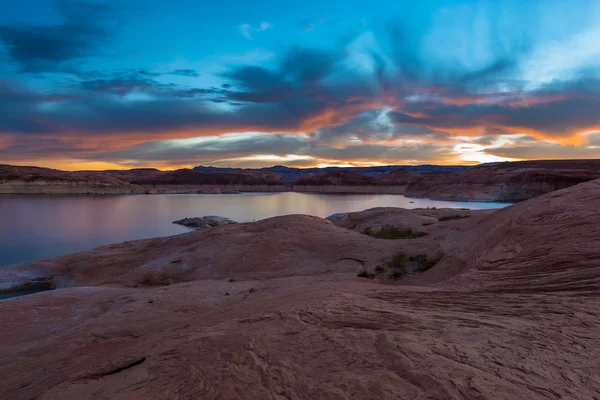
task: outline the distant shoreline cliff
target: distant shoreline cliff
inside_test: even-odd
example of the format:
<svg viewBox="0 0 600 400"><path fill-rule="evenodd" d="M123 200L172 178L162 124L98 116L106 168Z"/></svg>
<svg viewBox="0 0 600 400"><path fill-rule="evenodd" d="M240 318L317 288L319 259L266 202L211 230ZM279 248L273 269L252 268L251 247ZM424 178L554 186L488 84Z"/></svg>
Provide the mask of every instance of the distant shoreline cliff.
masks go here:
<svg viewBox="0 0 600 400"><path fill-rule="evenodd" d="M600 177L600 160L558 160L554 161L532 161L490 164L485 164L473 167L447 167L429 166L407 167L378 167L349 169L329 168L324 170L287 168L282 166L260 169L213 169L206 167L168 171L145 169L70 172L44 168L0 165L0 194L81 194L104 195L180 193L291 192L395 194L452 201L521 201Z"/></svg>

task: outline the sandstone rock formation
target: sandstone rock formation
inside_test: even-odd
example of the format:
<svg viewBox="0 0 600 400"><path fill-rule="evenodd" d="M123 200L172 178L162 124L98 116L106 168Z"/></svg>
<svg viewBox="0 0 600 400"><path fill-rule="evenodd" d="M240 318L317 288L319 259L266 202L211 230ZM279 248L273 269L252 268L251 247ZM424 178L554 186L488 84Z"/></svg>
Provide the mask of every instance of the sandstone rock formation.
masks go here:
<svg viewBox="0 0 600 400"><path fill-rule="evenodd" d="M470 169L451 174L438 174L424 175L419 179L413 181L405 188L405 195L413 197L425 197L434 199L458 201L501 201L516 202L526 200L546 193L575 185L582 182L600 178L600 160L559 160L555 161L531 161L503 163L477 166Z"/></svg>
<svg viewBox="0 0 600 400"><path fill-rule="evenodd" d="M175 221L172 223L182 225L188 227L194 227L200 229L233 224L237 224L237 222L225 217L215 216L206 216L202 217L186 218L179 220Z"/></svg>
<svg viewBox="0 0 600 400"><path fill-rule="evenodd" d="M87 171L68 172L36 167L19 167L0 165L0 193L66 193L119 194L142 193L158 194L163 193L270 192L296 191L301 192L402 194L413 197L427 197L435 199L466 201L499 201L514 202L526 200L547 193L600 177L600 160L560 160L556 161L530 161L480 165L472 168L462 167L421 166L398 168L393 166L356 168L352 171L345 169L296 169L279 166L271 168L253 169L202 168L165 171L149 168L127 170Z"/></svg>
<svg viewBox="0 0 600 400"><path fill-rule="evenodd" d="M307 186L341 185L348 186L368 186L375 185L375 178L363 176L349 171L330 171L330 172L311 174L301 177L294 181L294 185Z"/></svg>
<svg viewBox="0 0 600 400"><path fill-rule="evenodd" d="M420 175L406 170L397 170L387 173L383 173L376 176L364 176L353 172L342 170L324 172L304 175L292 182L291 190L301 192L353 193L403 194L406 185L419 179Z"/></svg>
<svg viewBox="0 0 600 400"><path fill-rule="evenodd" d="M131 180L132 184L157 186L172 185L276 185L283 184L282 178L277 174L270 172L244 171L234 172L226 172L210 174L206 174L189 169L182 169L173 171L166 171L156 176L152 176L138 179Z"/></svg>
<svg viewBox="0 0 600 400"><path fill-rule="evenodd" d="M15 167L7 165L0 165L0 194L13 194L17 193L38 194L131 194L146 193L145 189L141 187L127 183L113 177L96 175L87 177L71 175L73 173L45 168L31 167Z"/></svg>
<svg viewBox="0 0 600 400"><path fill-rule="evenodd" d="M377 229L385 225L391 225L405 229L417 229L427 231L442 229L444 232L449 225L443 218L464 217L458 219L460 220L473 216L486 216L497 210L481 210L438 208L418 209L408 209L389 207L379 207L358 212L334 214L325 218L338 226L357 231L362 232L367 228Z"/></svg>
<svg viewBox="0 0 600 400"><path fill-rule="evenodd" d="M0 270L0 287L7 288L46 279L60 290L1 301L0 321L0 398L15 399L218 399L466 399L593 399L600 391L600 332L597 328L600 311L600 179L558 191L496 211L471 212L469 218L440 221L450 211L377 209L334 218L334 223L310 216L286 216L250 223L221 226L170 237L128 242ZM399 280L359 278L356 271L373 268L400 250L408 254L425 253L438 262L431 269ZM364 225L389 224L417 227L427 221L428 236L409 240L379 240L355 231Z"/></svg>

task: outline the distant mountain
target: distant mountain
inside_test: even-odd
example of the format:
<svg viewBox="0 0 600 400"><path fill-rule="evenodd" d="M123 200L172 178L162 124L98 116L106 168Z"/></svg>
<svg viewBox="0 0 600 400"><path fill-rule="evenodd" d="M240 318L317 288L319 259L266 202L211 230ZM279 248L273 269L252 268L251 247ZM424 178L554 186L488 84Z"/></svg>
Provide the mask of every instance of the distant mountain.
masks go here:
<svg viewBox="0 0 600 400"><path fill-rule="evenodd" d="M413 197L425 197L435 199L457 201L521 201L590 180L600 178L600 160L541 160L533 161L493 163L483 164L474 167L425 165L419 166L387 166L352 168L331 167L327 168L292 168L281 166L253 169L204 167L166 171L149 168L144 169L95 171L63 171L47 168L0 165L0 193L30 193L115 194L146 193L156 189L185 186L193 192L192 186L227 187L235 186L234 190L247 191L274 190L281 191L308 191L370 193L395 193Z"/></svg>
<svg viewBox="0 0 600 400"><path fill-rule="evenodd" d="M276 185L284 183L282 179L278 174L268 171L235 170L206 173L195 170L187 169L178 169L180 170L161 172L157 175L152 175L141 177L130 182L137 185L235 185Z"/></svg>
<svg viewBox="0 0 600 400"><path fill-rule="evenodd" d="M305 174L293 181L293 185L308 186L322 186L331 185L354 186L404 186L420 179L425 175L419 174L402 169L398 169L391 172L379 174L375 176L367 176L344 170L337 170L314 174Z"/></svg>
<svg viewBox="0 0 600 400"><path fill-rule="evenodd" d="M471 166L446 166L430 165L408 166L398 165L365 167L350 167L298 168L287 167L282 165L276 165L276 166L254 169L230 168L226 168L198 166L193 168L194 171L209 174L214 173L247 171L266 172L272 172L281 176L283 180L288 182L293 181L303 176L311 174L311 175L337 171L346 171L355 173L362 176L375 176L392 172L398 170L404 170L420 174L443 173L453 173L472 168Z"/></svg>

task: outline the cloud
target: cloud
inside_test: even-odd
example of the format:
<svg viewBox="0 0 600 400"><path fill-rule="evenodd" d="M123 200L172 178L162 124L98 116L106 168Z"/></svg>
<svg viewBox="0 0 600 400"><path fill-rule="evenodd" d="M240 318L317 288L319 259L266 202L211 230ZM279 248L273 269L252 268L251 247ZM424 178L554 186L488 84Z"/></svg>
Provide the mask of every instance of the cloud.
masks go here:
<svg viewBox="0 0 600 400"><path fill-rule="evenodd" d="M255 27L249 24L244 24L240 25L240 30L241 34L249 40L254 40L253 34L263 32L273 27L270 23L264 22L262 22L259 26Z"/></svg>
<svg viewBox="0 0 600 400"><path fill-rule="evenodd" d="M207 159L214 160L222 158L232 158L258 154L285 155L292 154L307 153L309 146L304 135L250 133L243 134L229 134L221 136L163 141L145 142L125 149L87 155L87 159L97 159L121 162L129 160L158 161L162 162L187 163L199 162Z"/></svg>
<svg viewBox="0 0 600 400"><path fill-rule="evenodd" d="M180 69L164 72L153 72L143 69L138 69L131 68L127 69L112 71L83 71L75 70L70 73L77 79L76 88L99 93L114 94L123 97L131 93L145 93L159 96L178 97L192 97L211 94L216 95L225 91L225 87L218 88L214 87L204 88L192 88L171 83L168 78L166 82L163 78L171 76L197 77L201 75L194 70L188 69Z"/></svg>
<svg viewBox="0 0 600 400"><path fill-rule="evenodd" d="M274 160L289 158L294 161L302 160L302 165L313 165L321 163L336 164L350 162L370 162L375 159L387 164L402 163L416 163L418 159L426 161L437 161L449 159L452 154L452 149L450 145L441 146L433 144L406 146L387 146L383 144L375 144L353 145L337 148L316 144L306 135L251 133L244 133L201 138L147 142L115 151L90 153L80 157L90 160L99 160L125 164L136 163L140 165L162 164L181 165L215 164L230 161L234 163L249 162L244 165L267 165Z"/></svg>
<svg viewBox="0 0 600 400"><path fill-rule="evenodd" d="M320 144L328 144L336 147L343 145L362 143L392 142L397 141L402 139L422 142L433 141L443 141L451 137L447 132L436 131L416 125L402 124L398 124L390 119L390 115L388 110L371 110L363 113L343 124L336 126L322 128L315 131L312 136L314 142Z"/></svg>
<svg viewBox="0 0 600 400"><path fill-rule="evenodd" d="M528 41L520 47L510 41L503 47L499 38L487 37L485 57L473 57L474 62L458 57L426 57L420 45L432 39L409 25L381 25L381 31L354 32L336 42L331 48L289 47L266 67L250 61L229 66L210 78L212 86L194 84L205 79L178 79L173 76L199 77L197 70L136 69L83 71L75 65L79 59L95 53L100 45L111 39L103 9L90 8L75 19L76 3L62 2L64 22L49 26L0 26L0 38L8 47L9 55L25 71L63 71L61 85L8 85L0 81L0 139L11 142L14 153L35 154L36 143L49 143L39 154L76 153L85 158L120 161L177 162L240 160L248 156L300 154L314 160L349 162L353 160L388 162L438 162L455 158L454 145L464 142L494 155L516 158L540 146L540 154L569 153L555 142L590 141L597 140L585 134L600 127L600 83L597 72L583 69L566 77L529 88L520 74L520 57L531 45ZM249 37L272 28L266 22L257 27L245 24L239 29ZM533 142L506 139L517 134L529 135ZM113 149L98 150L105 142L122 143ZM232 132L263 132L239 137L226 136ZM201 138L190 141L173 142L177 139ZM45 45L56 52L42 51ZM499 147L509 152L502 156Z"/></svg>
<svg viewBox="0 0 600 400"><path fill-rule="evenodd" d="M373 74L352 68L347 63L347 44L351 39L328 51L313 49L293 48L284 53L275 68L245 65L232 67L220 76L227 82L219 87L185 87L162 81L160 73L134 69L112 73L102 72L79 73L78 88L86 93L70 92L50 106L45 96L32 94L19 102L13 113L0 115L0 129L10 132L39 133L119 134L138 135L145 132L154 137L168 138L178 134L188 137L195 131L201 135L245 130L271 132L319 132L315 137L333 143L335 136L344 141L353 136L365 141L403 137L403 132L424 138L443 140L449 133L500 129L556 138L569 137L598 125L600 98L597 81L588 78L585 82L554 83L530 93L519 91L479 93L472 90L476 81L486 88L489 82L504 74L511 63L498 61L480 70L462 73L436 74L430 80L418 61L411 61L411 51L396 48L395 57L401 58L395 70L386 65L393 61L373 55L373 62L379 66ZM124 98L133 93L141 93L149 96L142 99Z"/></svg>
<svg viewBox="0 0 600 400"><path fill-rule="evenodd" d="M305 21L302 23L302 27L304 32L309 32L315 29L315 27L319 24L321 24L327 22L327 18L316 18L309 20Z"/></svg>
<svg viewBox="0 0 600 400"><path fill-rule="evenodd" d="M469 132L475 128L478 132L482 129L496 128L510 131L514 133L527 133L535 136L558 139L571 137L600 126L600 96L589 96L582 93L563 94L557 91L557 98L549 101L539 101L535 93L527 97L531 104L525 101L521 104L511 102L507 104L497 103L474 103L454 105L436 101L416 102L408 104L406 108L393 114L395 122L421 125L433 129L460 131ZM600 83L595 81L596 86Z"/></svg>
<svg viewBox="0 0 600 400"><path fill-rule="evenodd" d="M168 74L172 75L190 77L196 77L200 76L200 72L199 74L196 70L190 69L175 69L177 70L170 71Z"/></svg>
<svg viewBox="0 0 600 400"><path fill-rule="evenodd" d="M33 26L21 25L0 25L0 41L6 46L9 57L18 65L23 72L40 72L61 70L69 62L95 54L100 45L108 42L112 34L114 21L118 20L114 9L108 5L83 1L65 0L60 0L57 5L65 22L52 25L37 25Z"/></svg>
<svg viewBox="0 0 600 400"><path fill-rule="evenodd" d="M503 147L487 149L484 151L488 154L503 157L528 160L526 159L597 159L600 154L600 146L574 146L570 145L562 146L558 144L548 143L535 143L530 145L511 147Z"/></svg>

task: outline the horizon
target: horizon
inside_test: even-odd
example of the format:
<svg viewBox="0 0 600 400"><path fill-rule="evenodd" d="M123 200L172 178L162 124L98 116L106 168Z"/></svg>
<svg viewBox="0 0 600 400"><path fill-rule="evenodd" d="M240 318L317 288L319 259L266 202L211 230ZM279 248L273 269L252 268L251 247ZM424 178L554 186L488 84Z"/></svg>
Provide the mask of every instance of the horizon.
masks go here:
<svg viewBox="0 0 600 400"><path fill-rule="evenodd" d="M234 167L206 165L197 165L188 167L174 168L158 168L150 166L142 167L131 167L100 169L66 169L54 168L41 165L30 165L4 164L0 163L0 166L50 169L68 172L102 171L117 170L121 171L134 170L156 170L166 172L187 169L205 168L222 169L231 169L252 170L269 169L281 167L293 169L307 170L308 169L343 169L382 168L402 168L407 167L411 168L418 167L445 167L470 168L479 166L494 165L507 163L536 162L576 162L595 161L598 159L589 159L582 158L578 159L547 159L527 160L505 161L498 161L473 164L437 164L433 163L415 164L386 164L366 166L330 166L304 167L288 166L280 164L276 164L259 167Z"/></svg>
<svg viewBox="0 0 600 400"><path fill-rule="evenodd" d="M438 0L416 5L408 1L372 4L360 0L321 2L312 1L285 3L269 0L260 8L238 0L227 0L209 8L196 1L184 0L176 6L160 0L133 0L123 7L117 0L22 0L17 4L0 3L0 110L0 162L11 165L38 166L69 171L147 168L170 170L206 165L222 168L266 168L277 165L298 168L441 165L471 166L490 162L600 158L600 46L600 2L583 0L574 5L562 0L501 1Z"/></svg>
<svg viewBox="0 0 600 400"><path fill-rule="evenodd" d="M223 169L268 169L282 167L293 169L319 169L338 168L342 169L365 168L370 168L417 167L424 167L428 166L439 167L471 167L488 164L495 164L498 162L491 162L493 163L467 164L458 165L460 164L411 164L392 164L368 166L331 166L309 167L301 167L287 166L279 164L261 167L251 167L247 168L241 167L221 167L209 165L198 165L190 167L180 168L164 169L153 167L135 167L113 168L113 170L118 170L122 171L131 170L157 170L165 172L183 169L208 168ZM31 168L44 168L69 172L94 171L106 171L112 169L64 169L48 167L40 165L28 165L6 164L0 164L0 166Z"/></svg>

